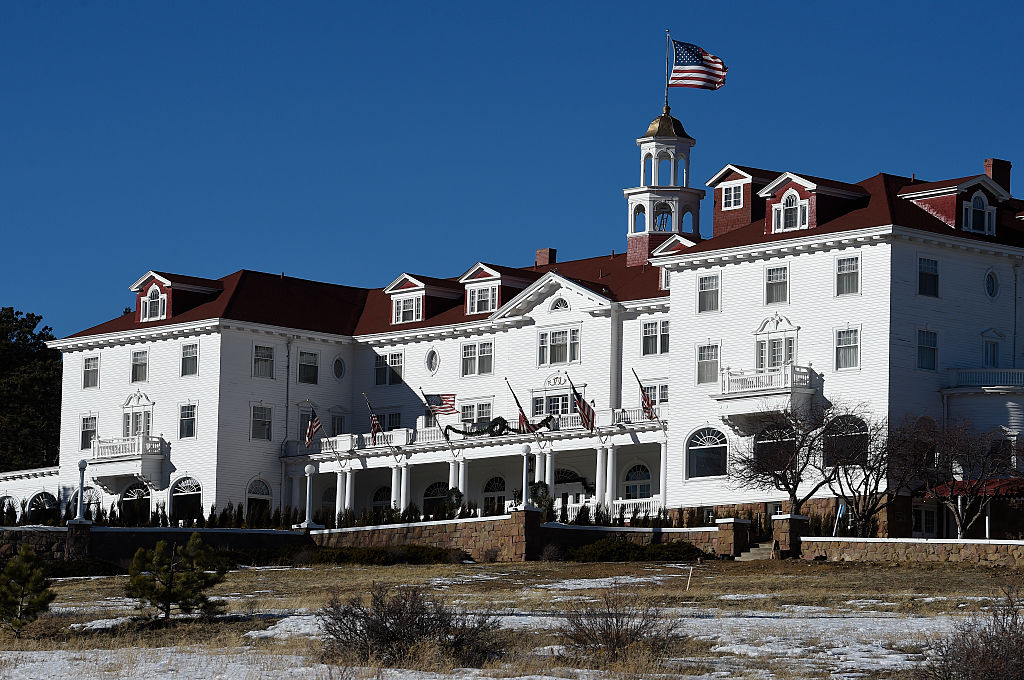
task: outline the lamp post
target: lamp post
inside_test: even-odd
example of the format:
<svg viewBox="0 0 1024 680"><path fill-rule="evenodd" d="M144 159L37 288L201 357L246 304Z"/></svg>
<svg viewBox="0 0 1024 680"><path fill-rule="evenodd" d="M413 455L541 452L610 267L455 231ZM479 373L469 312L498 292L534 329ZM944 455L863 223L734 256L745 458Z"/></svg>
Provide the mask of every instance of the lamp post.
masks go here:
<svg viewBox="0 0 1024 680"><path fill-rule="evenodd" d="M313 529L323 529L323 525L314 523L312 519L313 511L312 477L317 471L317 467L311 464L307 464L304 469L306 477L306 512L305 521L292 528Z"/></svg>
<svg viewBox="0 0 1024 680"><path fill-rule="evenodd" d="M77 518L70 523L77 524L91 524L91 520L86 520L84 516L84 476L88 463L84 458L78 462L78 467L80 474L80 478L78 498L77 509Z"/></svg>
<svg viewBox="0 0 1024 680"><path fill-rule="evenodd" d="M529 457L532 450L530 444L523 444L521 449L523 458L522 479L522 509L526 510L529 506Z"/></svg>

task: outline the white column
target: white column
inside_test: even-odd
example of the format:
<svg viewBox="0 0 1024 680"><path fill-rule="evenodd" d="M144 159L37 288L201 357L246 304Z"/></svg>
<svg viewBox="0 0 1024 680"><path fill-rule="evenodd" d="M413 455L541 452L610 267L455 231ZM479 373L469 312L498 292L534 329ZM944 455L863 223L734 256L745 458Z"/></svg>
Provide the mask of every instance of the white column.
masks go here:
<svg viewBox="0 0 1024 680"><path fill-rule="evenodd" d="M550 448L545 457L545 467L544 480L548 488L549 495L554 496L554 450Z"/></svg>
<svg viewBox="0 0 1024 680"><path fill-rule="evenodd" d="M347 500L345 481L345 471L339 471L336 476L335 516L337 517L346 507L346 498Z"/></svg>
<svg viewBox="0 0 1024 680"><path fill-rule="evenodd" d="M306 482L306 499L305 522L306 526L311 526L313 523L312 519L313 511L313 496L312 492L313 476L315 474L316 468L312 464L308 464L305 468Z"/></svg>
<svg viewBox="0 0 1024 680"><path fill-rule="evenodd" d="M598 447L596 451L595 495L596 499L596 503L602 504L606 502L606 484L607 462L606 451L605 447Z"/></svg>
<svg viewBox="0 0 1024 680"><path fill-rule="evenodd" d="M345 471L345 509L352 510L354 506L354 476L355 470L350 468Z"/></svg>
<svg viewBox="0 0 1024 680"><path fill-rule="evenodd" d="M463 502L468 502L468 462L465 458L461 458L458 463L458 488L463 494L465 498Z"/></svg>
<svg viewBox="0 0 1024 680"><path fill-rule="evenodd" d="M291 506L295 509L299 508L302 501L302 490L301 475L292 475Z"/></svg>
<svg viewBox="0 0 1024 680"><path fill-rule="evenodd" d="M400 509L401 491L401 472L400 467L396 465L391 468L391 507Z"/></svg>
<svg viewBox="0 0 1024 680"><path fill-rule="evenodd" d="M454 459L448 462L449 469L448 474L448 489L457 488L458 480L458 463Z"/></svg>
<svg viewBox="0 0 1024 680"><path fill-rule="evenodd" d="M401 482L400 505L400 510L404 511L409 504L410 487L409 470L409 465L406 463L401 466Z"/></svg>
<svg viewBox="0 0 1024 680"><path fill-rule="evenodd" d="M666 441L661 443L660 450L660 500L662 509L667 507L667 473L668 443Z"/></svg>
<svg viewBox="0 0 1024 680"><path fill-rule="evenodd" d="M617 473L617 445L609 445L607 448L607 464L606 487L606 503L610 510L613 506L613 502L617 497L618 484Z"/></svg>
<svg viewBox="0 0 1024 680"><path fill-rule="evenodd" d="M544 481L544 452L539 450L535 454L534 482L540 482Z"/></svg>
<svg viewBox="0 0 1024 680"><path fill-rule="evenodd" d="M529 445L524 445L522 475L522 507L525 507L529 499Z"/></svg>

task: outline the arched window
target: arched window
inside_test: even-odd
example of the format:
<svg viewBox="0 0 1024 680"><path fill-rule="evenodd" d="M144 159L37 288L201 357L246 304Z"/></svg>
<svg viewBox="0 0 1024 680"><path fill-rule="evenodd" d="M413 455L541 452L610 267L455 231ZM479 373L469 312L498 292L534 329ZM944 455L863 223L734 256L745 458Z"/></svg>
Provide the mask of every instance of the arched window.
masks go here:
<svg viewBox="0 0 1024 680"><path fill-rule="evenodd" d="M171 492L171 519L175 521L182 520L187 523L198 519L203 513L201 486L198 481L191 477L183 477L174 483Z"/></svg>
<svg viewBox="0 0 1024 680"><path fill-rule="evenodd" d="M447 497L448 487L446 482L435 482L427 487L423 495L423 514L428 515L432 517L438 515L444 511L445 504Z"/></svg>
<svg viewBox="0 0 1024 680"><path fill-rule="evenodd" d="M95 519L98 515L102 500L102 495L98 490L90 486L84 488L84 495L83 516L87 519L91 520ZM77 517L78 509L78 491L76 490L72 496L71 509L72 514ZM0 512L3 512L3 502L0 498Z"/></svg>
<svg viewBox="0 0 1024 680"><path fill-rule="evenodd" d="M59 511L56 498L51 494L47 492L39 492L30 499L28 506L29 523L37 524L56 521L59 516Z"/></svg>
<svg viewBox="0 0 1024 680"><path fill-rule="evenodd" d="M652 231L665 232L672 231L672 207L667 203L662 202L657 204L655 210L655 218L652 227Z"/></svg>
<svg viewBox="0 0 1024 680"><path fill-rule="evenodd" d="M156 285L152 285L145 299L142 300L141 318L143 321L150 320L161 319L166 316L166 296L161 294L160 290Z"/></svg>
<svg viewBox="0 0 1024 680"><path fill-rule="evenodd" d="M439 353L435 349L431 348L427 353L425 357L425 366L428 372L432 375L438 370L440 361Z"/></svg>
<svg viewBox="0 0 1024 680"><path fill-rule="evenodd" d="M844 415L834 419L827 425L823 440L823 463L826 467L866 465L868 456L869 434L866 423L858 417L850 415Z"/></svg>
<svg viewBox="0 0 1024 680"><path fill-rule="evenodd" d="M150 519L150 491L144 484L136 484L127 488L121 496L120 509L121 520L127 526L136 526L148 523Z"/></svg>
<svg viewBox="0 0 1024 680"><path fill-rule="evenodd" d="M383 486L378 488L377 488L372 497L371 503L374 510L382 510L390 508L391 504L391 486Z"/></svg>
<svg viewBox="0 0 1024 680"><path fill-rule="evenodd" d="M774 231L786 231L808 227L808 200L801 200L795 190L789 190L785 194L781 203L774 206L773 215Z"/></svg>
<svg viewBox="0 0 1024 680"><path fill-rule="evenodd" d="M974 194L969 205L965 203L964 208L964 229L970 231L989 234L994 234L995 230L994 219L995 221L995 207L990 207L986 196L980 191Z"/></svg>
<svg viewBox="0 0 1024 680"><path fill-rule="evenodd" d="M696 229L694 225L694 217L692 211L687 210L680 218L680 231L683 233L696 234Z"/></svg>
<svg viewBox="0 0 1024 680"><path fill-rule="evenodd" d="M686 186L688 181L686 173L685 157L679 157L676 162L676 184L679 186Z"/></svg>
<svg viewBox="0 0 1024 680"><path fill-rule="evenodd" d="M787 230L797 228L798 224L798 202L796 194L790 194L785 197L783 204L784 216L784 223L783 228Z"/></svg>
<svg viewBox="0 0 1024 680"><path fill-rule="evenodd" d="M552 302L550 306L550 310L553 311L568 310L569 306L568 302L563 298L559 297Z"/></svg>
<svg viewBox="0 0 1024 680"><path fill-rule="evenodd" d="M644 465L638 464L633 466L626 472L625 479L625 499L639 499L651 497L651 475L649 469Z"/></svg>
<svg viewBox="0 0 1024 680"><path fill-rule="evenodd" d="M658 173L657 186L671 186L675 183L672 180L672 159L666 154L661 154L658 159Z"/></svg>
<svg viewBox="0 0 1024 680"><path fill-rule="evenodd" d="M270 512L271 500L272 496L271 489L268 483L258 478L251 481L247 489L247 501L246 516L257 516L261 514Z"/></svg>
<svg viewBox="0 0 1024 680"><path fill-rule="evenodd" d="M633 233L642 233L646 232L646 212L644 206L639 205L634 209L633 220Z"/></svg>
<svg viewBox="0 0 1024 680"><path fill-rule="evenodd" d="M642 186L650 186L653 181L653 176L652 172L653 164L653 159L651 155L644 156L642 172Z"/></svg>
<svg viewBox="0 0 1024 680"><path fill-rule="evenodd" d="M494 515L504 513L506 500L506 482L502 477L497 476L489 479L485 484L483 490L483 515Z"/></svg>
<svg viewBox="0 0 1024 680"><path fill-rule="evenodd" d="M761 469L775 471L789 469L794 465L796 453L796 437L794 431L786 429L784 425L777 426L770 426L754 437L754 460Z"/></svg>
<svg viewBox="0 0 1024 680"><path fill-rule="evenodd" d="M565 503L573 503L580 502L580 500L587 492L585 479L576 471L568 468L555 468L553 477L554 487L552 492L552 496L561 500Z"/></svg>
<svg viewBox="0 0 1024 680"><path fill-rule="evenodd" d="M728 444L726 436L721 432L713 428L703 428L692 434L686 445L687 461L687 478L709 477L725 475L727 471L727 464Z"/></svg>

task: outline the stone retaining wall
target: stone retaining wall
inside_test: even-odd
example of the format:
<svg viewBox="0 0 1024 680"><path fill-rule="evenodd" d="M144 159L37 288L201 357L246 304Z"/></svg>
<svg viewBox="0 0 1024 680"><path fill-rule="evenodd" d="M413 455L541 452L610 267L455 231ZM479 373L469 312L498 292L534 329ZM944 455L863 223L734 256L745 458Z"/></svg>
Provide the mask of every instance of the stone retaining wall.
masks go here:
<svg viewBox="0 0 1024 680"><path fill-rule="evenodd" d="M67 551L67 530L63 527L30 527L8 528L0 528L0 565L19 553L22 545L27 544L34 551L36 555L49 560L63 560L68 558Z"/></svg>
<svg viewBox="0 0 1024 680"><path fill-rule="evenodd" d="M992 566L1024 567L1024 541L953 539L820 538L814 537L804 537L802 543L802 558L807 559L826 559L832 561L921 562L959 562Z"/></svg>
<svg viewBox="0 0 1024 680"><path fill-rule="evenodd" d="M683 528L644 528L581 526L560 524L551 522L540 525L540 542L542 546L553 546L568 551L603 539L614 538L626 540L641 545L683 541L691 543L704 552L716 554L733 554L733 547L722 543L721 532L715 527Z"/></svg>

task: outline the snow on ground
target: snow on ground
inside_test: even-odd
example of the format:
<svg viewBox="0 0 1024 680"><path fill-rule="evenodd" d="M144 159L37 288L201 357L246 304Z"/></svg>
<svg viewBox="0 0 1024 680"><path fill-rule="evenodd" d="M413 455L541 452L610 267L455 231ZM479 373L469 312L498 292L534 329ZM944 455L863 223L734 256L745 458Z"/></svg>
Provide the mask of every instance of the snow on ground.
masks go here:
<svg viewBox="0 0 1024 680"><path fill-rule="evenodd" d="M613 577L574 579L567 579L534 586L540 589L563 590L575 590L608 588L616 586L658 582L667 578L663 576L620 576Z"/></svg>
<svg viewBox="0 0 1024 680"><path fill-rule="evenodd" d="M72 624L68 627L72 630L91 631L108 630L119 626L132 620L131 617L115 617L117 618L99 619L84 623Z"/></svg>
<svg viewBox="0 0 1024 680"><path fill-rule="evenodd" d="M321 633L315 615L296 615L285 617L270 627L264 630L254 630L246 632L243 637L251 639L284 639L297 636L316 637Z"/></svg>

